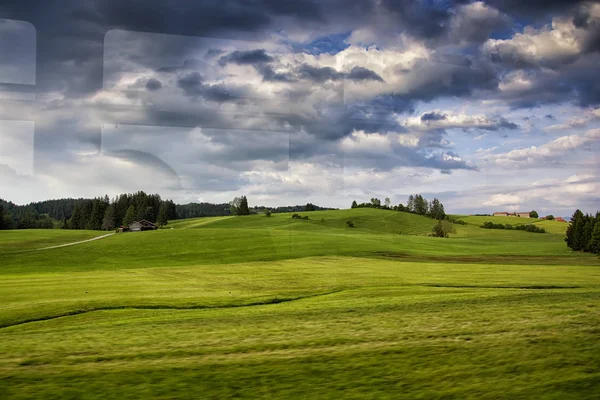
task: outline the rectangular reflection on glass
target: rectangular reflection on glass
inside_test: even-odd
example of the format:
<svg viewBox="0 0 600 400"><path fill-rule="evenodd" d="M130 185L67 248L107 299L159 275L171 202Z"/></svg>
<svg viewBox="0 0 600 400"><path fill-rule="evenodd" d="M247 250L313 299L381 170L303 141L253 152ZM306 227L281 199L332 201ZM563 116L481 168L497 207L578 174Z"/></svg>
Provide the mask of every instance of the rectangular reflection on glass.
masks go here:
<svg viewBox="0 0 600 400"><path fill-rule="evenodd" d="M34 122L28 121L0 120L0 169L2 169L1 177L6 173L15 176L29 176L33 175L34 141Z"/></svg>
<svg viewBox="0 0 600 400"><path fill-rule="evenodd" d="M0 19L0 100L23 100L30 101L34 100L34 94L33 89L36 82L36 29L29 22L7 19Z"/></svg>
<svg viewBox="0 0 600 400"><path fill-rule="evenodd" d="M148 179L159 181L165 188L173 190L190 190L219 193L237 193L240 187L258 187L272 178L285 180L288 172L289 156L289 134L285 132L229 130L214 129L104 124L102 128L102 154L126 165L133 170L149 170L154 172L148 175L140 174ZM269 187L264 185L264 190L268 193Z"/></svg>

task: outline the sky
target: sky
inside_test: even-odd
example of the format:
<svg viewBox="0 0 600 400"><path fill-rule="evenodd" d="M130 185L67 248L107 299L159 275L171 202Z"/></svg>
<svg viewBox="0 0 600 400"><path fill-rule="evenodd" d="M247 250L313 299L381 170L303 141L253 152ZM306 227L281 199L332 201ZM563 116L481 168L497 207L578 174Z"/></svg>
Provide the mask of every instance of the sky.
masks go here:
<svg viewBox="0 0 600 400"><path fill-rule="evenodd" d="M363 202L375 197L405 204L409 194L420 193L430 199L437 197L449 213L482 213L537 210L539 214L571 215L576 208L590 213L600 209L600 2L580 1L324 0L320 1L62 0L41 3L33 0L5 0L0 9L0 197L21 204L53 198L110 196L142 190L179 202L229 202L234 196L247 195L250 205L273 206L312 203L327 207L348 208L353 200Z"/></svg>

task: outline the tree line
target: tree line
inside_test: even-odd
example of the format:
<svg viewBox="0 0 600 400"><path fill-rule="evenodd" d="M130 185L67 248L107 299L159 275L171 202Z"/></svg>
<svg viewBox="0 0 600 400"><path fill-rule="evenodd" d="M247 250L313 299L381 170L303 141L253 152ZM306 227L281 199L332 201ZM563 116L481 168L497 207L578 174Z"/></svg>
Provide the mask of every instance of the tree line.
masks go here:
<svg viewBox="0 0 600 400"><path fill-rule="evenodd" d="M311 203L305 205L285 206L270 208L262 206L249 207L247 196L235 197L231 202L216 204L204 202L198 203L176 204L171 200L164 200L157 194L147 194L142 191L131 194L122 194L111 199L107 196L90 199L81 198L75 199L71 198L51 200L20 205L0 199L0 229L50 229L55 228L74 229L109 230L121 226L128 226L131 222L144 219L159 225L164 225L169 221L181 219L214 216L245 215L263 212L267 210L273 213L325 210L332 209L317 206Z"/></svg>
<svg viewBox="0 0 600 400"><path fill-rule="evenodd" d="M446 218L446 215L443 204L435 197L431 202L419 194L409 196L406 206L401 203L392 207L390 198L386 198L383 205L381 204L381 200L377 198L371 198L370 202L358 203L355 201L352 202L351 208L369 208L386 209L413 213L421 215L428 216L437 220L442 220Z"/></svg>
<svg viewBox="0 0 600 400"><path fill-rule="evenodd" d="M600 212L596 212L595 216L588 214L583 214L578 208L571 218L571 221L567 229L567 232L565 240L568 247L575 251L589 252L596 254L600 254Z"/></svg>

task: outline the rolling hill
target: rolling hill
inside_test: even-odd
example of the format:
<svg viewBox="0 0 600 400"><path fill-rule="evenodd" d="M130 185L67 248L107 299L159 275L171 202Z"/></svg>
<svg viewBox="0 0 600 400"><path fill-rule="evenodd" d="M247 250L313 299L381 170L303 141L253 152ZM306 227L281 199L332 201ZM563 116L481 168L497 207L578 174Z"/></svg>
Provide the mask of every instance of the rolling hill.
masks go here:
<svg viewBox="0 0 600 400"><path fill-rule="evenodd" d="M301 212L308 220L291 219L291 214L201 218L177 221L158 231L118 234L92 242L45 250L37 248L89 238L102 233L69 230L0 232L0 392L3 398L183 398L200 393L202 398L396 398L400 393L417 398L592 398L600 388L598 333L600 290L600 262L595 256L568 251L558 222L543 222L550 228L547 234L481 229L479 219L467 217L450 238L428 237L435 221L415 214L371 209ZM356 228L348 228L345 221L352 220Z"/></svg>

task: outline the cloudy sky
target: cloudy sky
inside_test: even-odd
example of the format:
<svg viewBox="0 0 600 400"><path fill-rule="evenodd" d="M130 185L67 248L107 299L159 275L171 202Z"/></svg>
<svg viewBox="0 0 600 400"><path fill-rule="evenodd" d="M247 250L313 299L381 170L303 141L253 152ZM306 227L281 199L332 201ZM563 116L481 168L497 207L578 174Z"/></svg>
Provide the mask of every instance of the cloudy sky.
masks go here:
<svg viewBox="0 0 600 400"><path fill-rule="evenodd" d="M181 202L200 201L224 202L244 193L254 205L316 204L344 208L353 201L390 197L394 204L404 203L411 192L439 198L451 213L536 210L542 214L570 215L576 207L591 213L600 208L600 2L569 1L335 0L310 1L58 0L45 2L23 0L0 3L0 197L18 203L65 197L90 197L142 190Z"/></svg>

